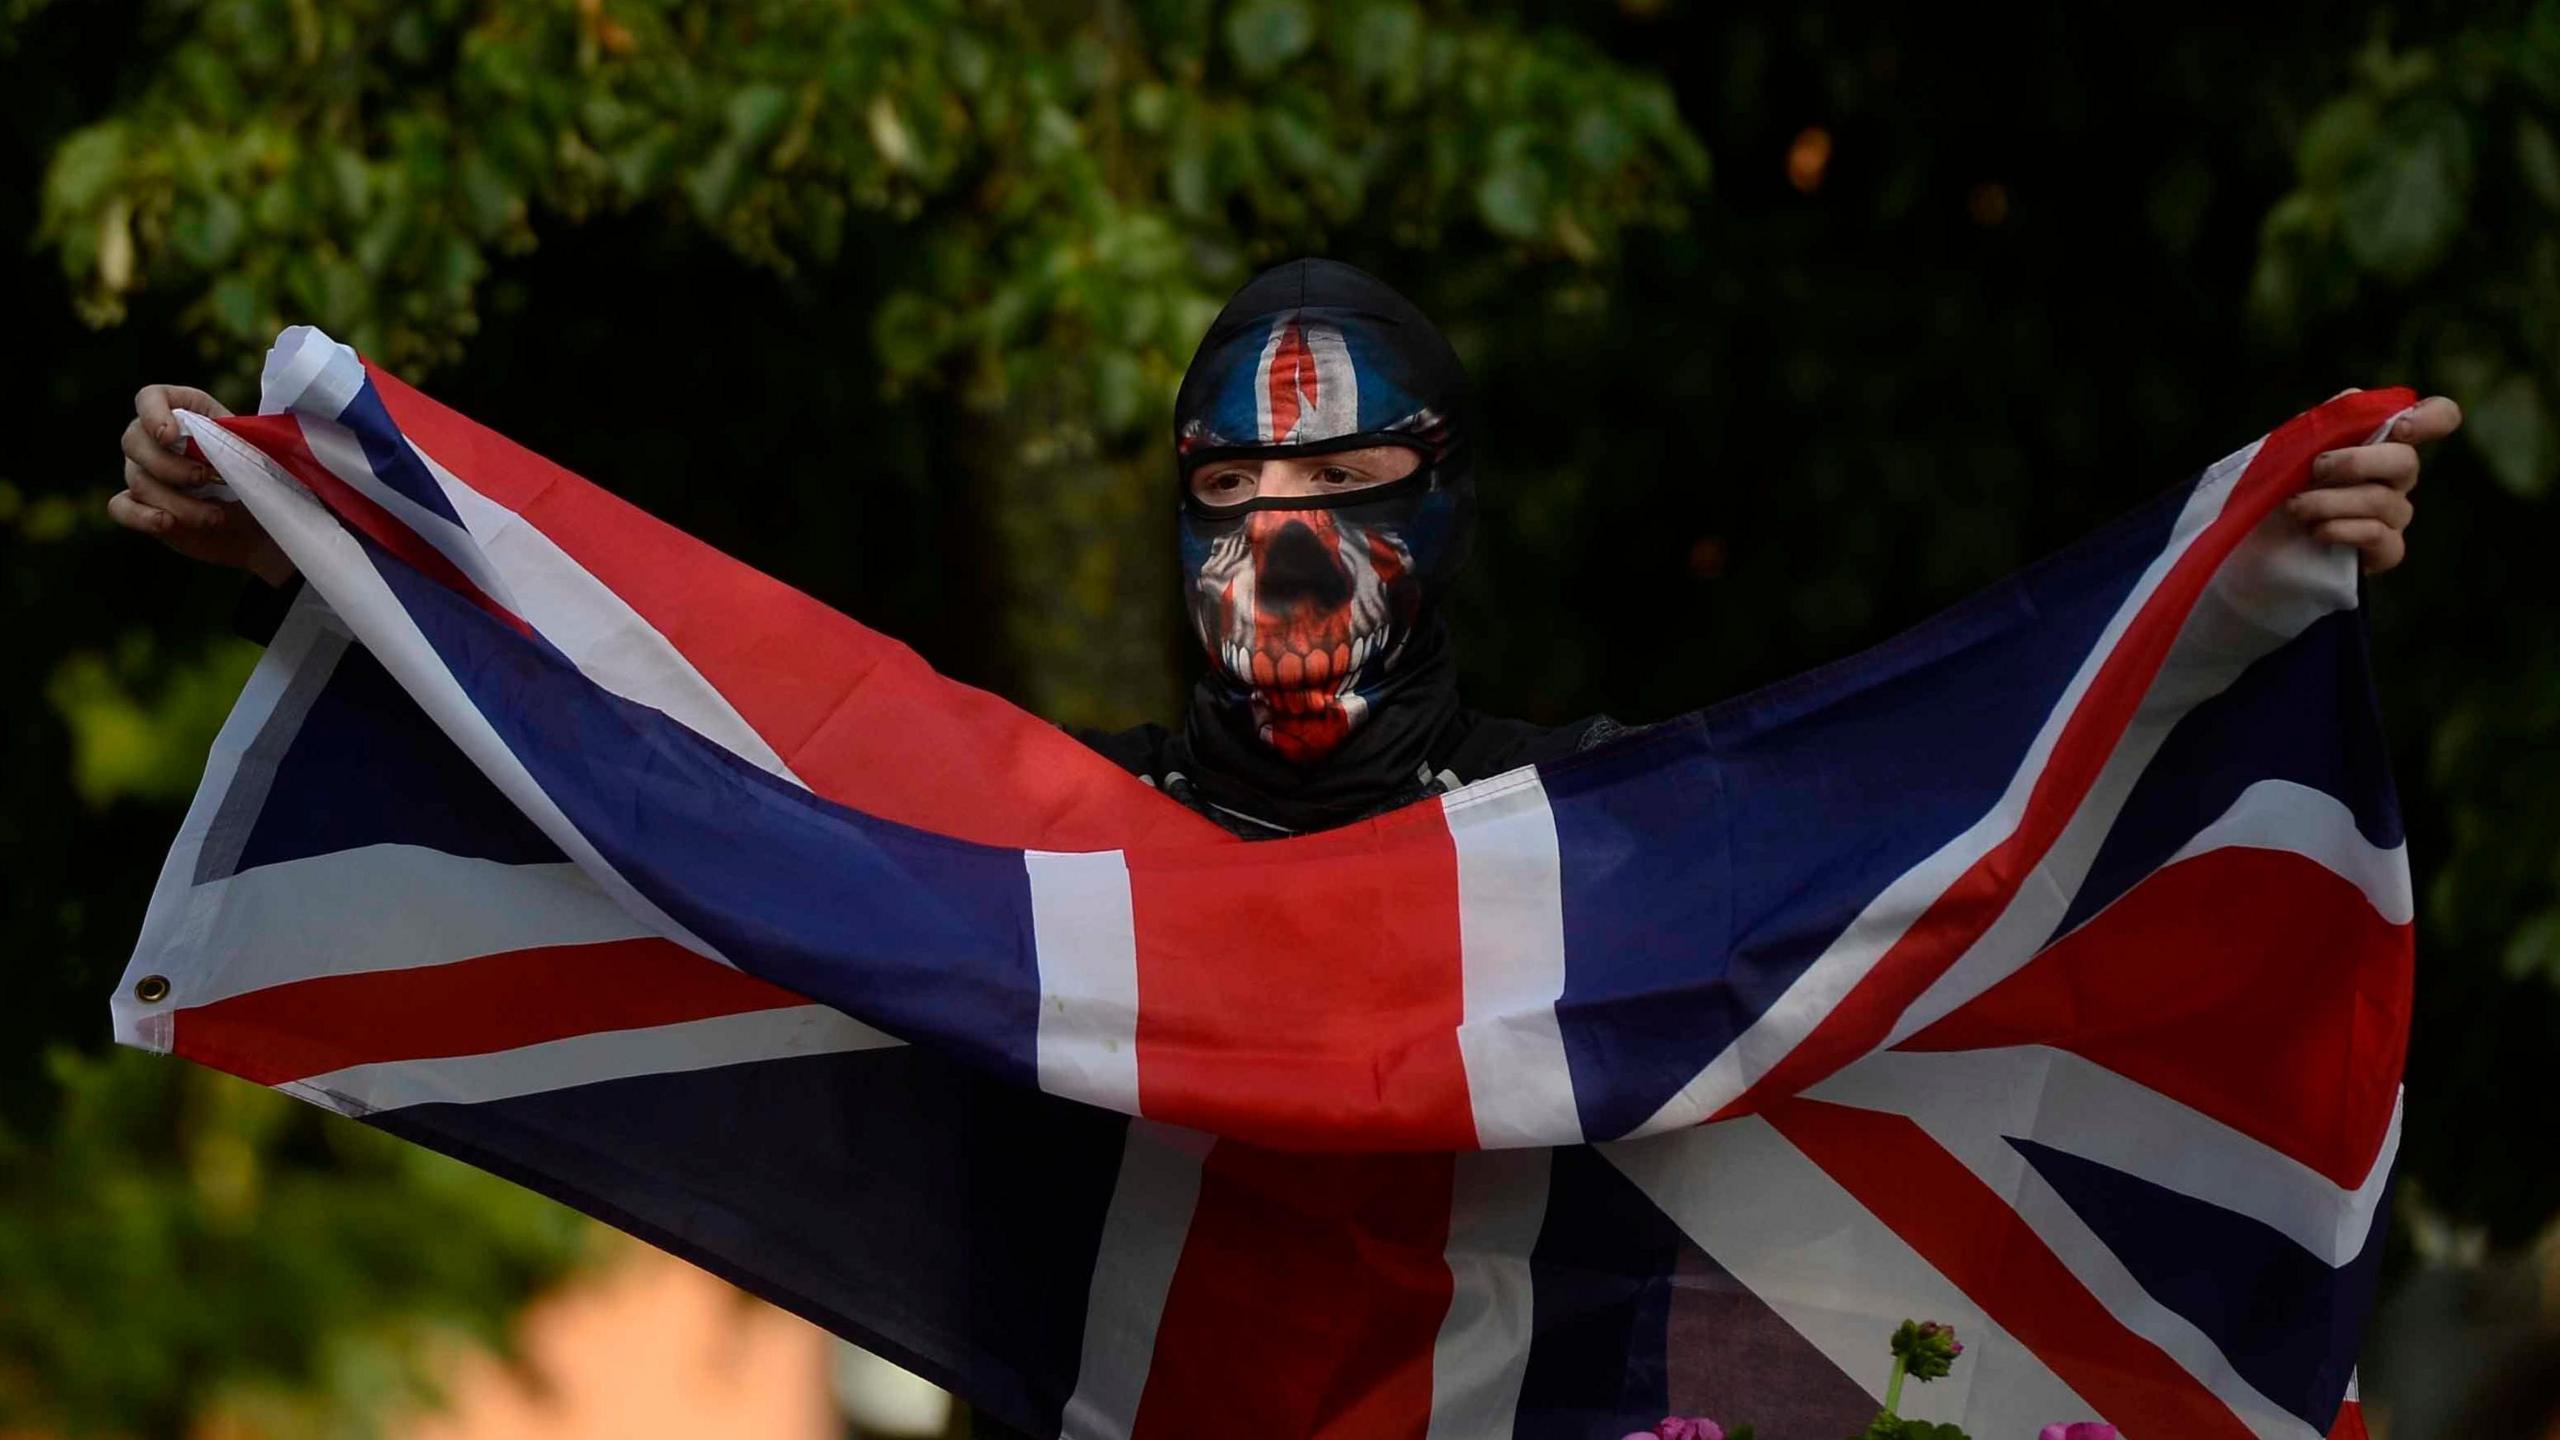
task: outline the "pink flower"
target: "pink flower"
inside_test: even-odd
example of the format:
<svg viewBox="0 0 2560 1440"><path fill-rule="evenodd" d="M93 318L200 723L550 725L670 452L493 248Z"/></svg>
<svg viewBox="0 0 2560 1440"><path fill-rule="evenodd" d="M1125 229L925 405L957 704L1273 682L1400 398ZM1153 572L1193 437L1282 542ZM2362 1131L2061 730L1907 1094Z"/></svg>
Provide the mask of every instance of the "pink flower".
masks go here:
<svg viewBox="0 0 2560 1440"><path fill-rule="evenodd" d="M2111 1425L2100 1422L2076 1422L2067 1424L2046 1425L2040 1433L2039 1440L2119 1440L2118 1430Z"/></svg>
<svg viewBox="0 0 2560 1440"><path fill-rule="evenodd" d="M1725 1430L1714 1421L1703 1417L1668 1416L1661 1419L1652 1430L1629 1433L1623 1440L1725 1440Z"/></svg>

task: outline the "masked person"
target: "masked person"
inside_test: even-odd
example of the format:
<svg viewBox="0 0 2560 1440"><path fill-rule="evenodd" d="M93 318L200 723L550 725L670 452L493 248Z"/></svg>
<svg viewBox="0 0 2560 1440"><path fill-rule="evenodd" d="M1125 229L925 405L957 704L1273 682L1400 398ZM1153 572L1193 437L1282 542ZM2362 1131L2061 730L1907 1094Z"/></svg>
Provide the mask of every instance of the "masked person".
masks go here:
<svg viewBox="0 0 2560 1440"><path fill-rule="evenodd" d="M1300 258L1258 275L1230 300L1200 345L1176 398L1177 533L1186 606L1209 663L1179 732L1155 725L1078 737L1119 764L1245 838L1268 838L1343 825L1524 764L1562 758L1626 730L1605 715L1552 729L1471 711L1459 699L1445 605L1474 521L1478 443L1462 367L1445 338L1412 304L1377 279L1339 262ZM201 389L144 387L123 437L124 485L107 502L112 518L193 558L246 569L261 579L239 627L257 639L271 632L296 581L291 563L244 509L186 493L215 476L180 448L172 409L230 413ZM2425 400L2383 442L2331 452L2315 461L2313 486L2288 505L2316 540L2358 548L2369 573L2400 563L2419 464L2414 446L2450 434L2460 421L2452 401Z"/></svg>
<svg viewBox="0 0 2560 1440"><path fill-rule="evenodd" d="M1189 621L1209 660L1179 733L1156 725L1080 739L1246 839L1335 827L1519 765L1560 757L1625 731L1605 715L1552 730L1482 714L1461 704L1445 608L1474 521L1476 444L1463 368L1447 340L1417 308L1379 280L1340 262L1303 258L1262 273L1232 297L1199 346L1176 399L1175 462L1180 567Z"/></svg>

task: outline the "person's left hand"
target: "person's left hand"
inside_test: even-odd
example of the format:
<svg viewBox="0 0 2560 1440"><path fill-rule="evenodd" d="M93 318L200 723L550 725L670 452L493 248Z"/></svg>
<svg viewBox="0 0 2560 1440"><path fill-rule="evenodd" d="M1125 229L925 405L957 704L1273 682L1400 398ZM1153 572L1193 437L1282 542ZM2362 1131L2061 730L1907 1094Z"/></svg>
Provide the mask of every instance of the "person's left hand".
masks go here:
<svg viewBox="0 0 2560 1440"><path fill-rule="evenodd" d="M2330 451L2314 459L2310 487L2286 503L2289 513L2308 527L2314 540L2356 548L2366 574L2378 574L2397 567L2406 556L2405 532L2415 512L2411 494L2419 478L2420 459L2416 446L2448 437L2462 424L2460 408L2447 396L2428 397L2394 422L2387 438L2379 443Z"/></svg>

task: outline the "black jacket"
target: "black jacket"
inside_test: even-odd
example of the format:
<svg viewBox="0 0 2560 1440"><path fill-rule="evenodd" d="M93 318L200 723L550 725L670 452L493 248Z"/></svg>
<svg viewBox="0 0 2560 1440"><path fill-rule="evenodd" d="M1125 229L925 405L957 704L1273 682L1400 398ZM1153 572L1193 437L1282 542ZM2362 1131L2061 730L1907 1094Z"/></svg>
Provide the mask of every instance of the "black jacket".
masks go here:
<svg viewBox="0 0 2560 1440"><path fill-rule="evenodd" d="M1079 741L1245 840L1266 839L1349 824L1518 767L1562 759L1631 731L1607 715L1596 715L1558 727L1542 727L1522 721L1459 708L1431 746L1429 760L1410 777L1399 777L1341 805L1300 831L1251 813L1244 806L1216 802L1202 792L1221 790L1182 735L1154 723L1119 731L1070 729Z"/></svg>

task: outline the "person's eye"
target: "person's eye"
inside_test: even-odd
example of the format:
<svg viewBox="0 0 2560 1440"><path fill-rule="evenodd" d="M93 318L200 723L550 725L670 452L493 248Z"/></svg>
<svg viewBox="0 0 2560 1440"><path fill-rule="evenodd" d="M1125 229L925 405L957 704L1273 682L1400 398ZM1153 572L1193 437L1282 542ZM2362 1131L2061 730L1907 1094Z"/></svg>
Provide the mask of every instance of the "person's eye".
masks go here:
<svg viewBox="0 0 2560 1440"><path fill-rule="evenodd" d="M1363 477L1345 467L1333 466L1324 468L1319 474L1320 481L1330 486L1344 486L1358 483Z"/></svg>

